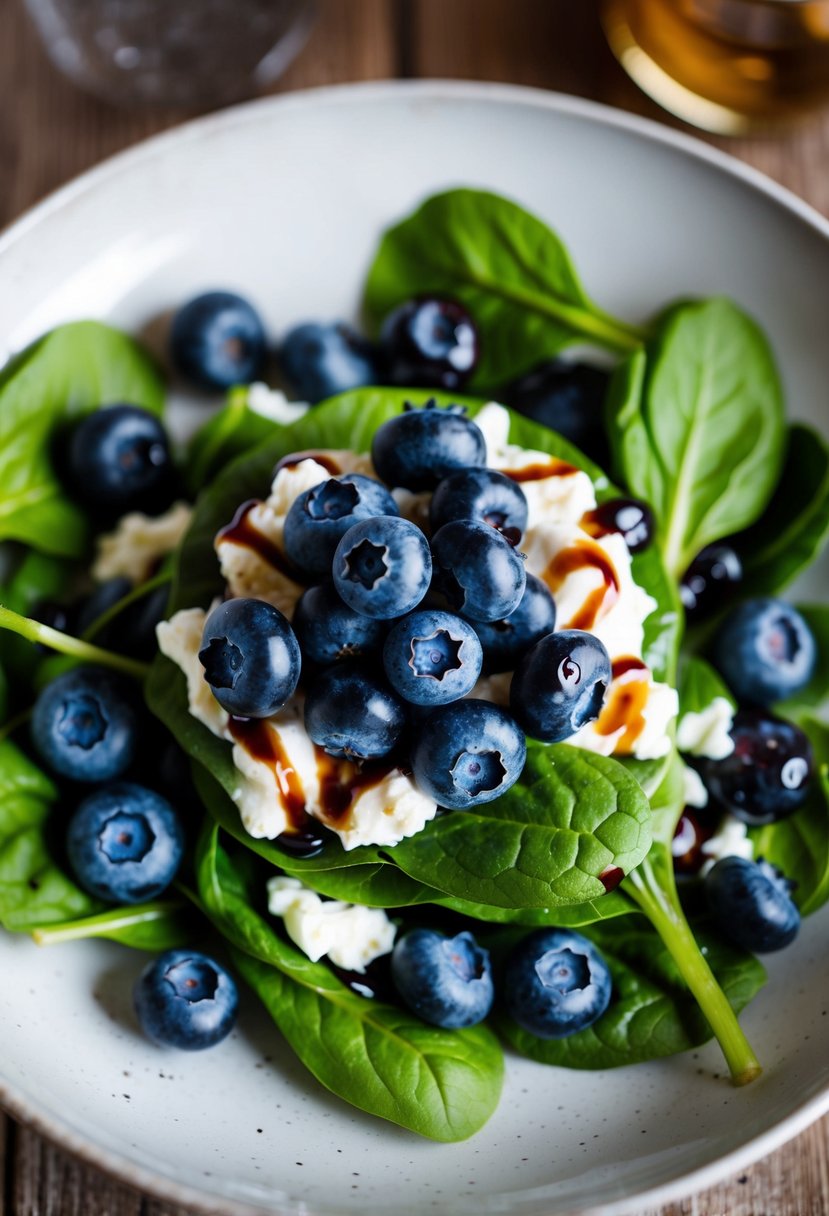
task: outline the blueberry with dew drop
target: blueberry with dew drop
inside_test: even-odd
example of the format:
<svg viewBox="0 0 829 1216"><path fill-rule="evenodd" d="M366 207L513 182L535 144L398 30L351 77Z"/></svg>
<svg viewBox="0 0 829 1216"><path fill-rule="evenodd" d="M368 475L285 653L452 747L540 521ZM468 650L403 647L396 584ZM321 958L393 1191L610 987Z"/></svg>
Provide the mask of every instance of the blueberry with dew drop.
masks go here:
<svg viewBox="0 0 829 1216"><path fill-rule="evenodd" d="M385 486L375 479L359 474L350 474L327 480L301 493L293 502L284 521L283 542L287 557L300 569L319 576L329 573L336 548L340 540L352 525L363 519L372 519L379 516L400 516L397 504Z"/></svg>
<svg viewBox="0 0 829 1216"><path fill-rule="evenodd" d="M371 344L342 322L329 323L309 322L294 327L285 334L278 352L278 361L282 371L298 398L313 405L333 396L379 382L376 353Z"/></svg>
<svg viewBox="0 0 829 1216"><path fill-rule="evenodd" d="M407 402L403 411L380 425L373 436L371 450L372 462L378 474L388 485L415 491L432 490L439 481L458 469L484 466L486 462L486 441L479 427L467 416L464 407L453 405L441 407L432 400L419 408Z"/></svg>
<svg viewBox="0 0 829 1216"><path fill-rule="evenodd" d="M711 797L743 822L755 826L770 824L786 817L803 805L811 787L813 768L812 748L808 738L800 728L763 710L744 710L737 711L730 732L734 747L730 754L720 759L699 759L697 764Z"/></svg>
<svg viewBox="0 0 829 1216"><path fill-rule="evenodd" d="M172 881L182 860L184 843L183 831L173 806L158 793L133 783L121 782L98 789L83 800L71 818L67 833L67 852L71 867L80 885L94 896L112 903L138 904L155 898L164 892Z"/></svg>
<svg viewBox="0 0 829 1216"><path fill-rule="evenodd" d="M267 349L265 330L260 317L251 304L241 296L227 291L209 291L192 298L174 315L170 338L170 354L174 366L181 376L195 386L208 391L219 391L260 379L264 371Z"/></svg>
<svg viewBox="0 0 829 1216"><path fill-rule="evenodd" d="M470 520L446 523L431 539L435 588L445 596L452 609L473 621L497 621L508 617L519 605L524 594L527 579L524 557L514 549L507 539L489 525Z"/></svg>
<svg viewBox="0 0 829 1216"><path fill-rule="evenodd" d="M277 712L294 693L300 674L301 658L299 646L289 623L282 613L265 601L248 598L237 598L224 602L212 610L205 623L198 658L204 670L204 677L219 704L231 715L246 718L266 718Z"/></svg>
<svg viewBox="0 0 829 1216"><path fill-rule="evenodd" d="M403 935L395 945L391 962L392 977L398 993L406 1006L425 1021L446 1029L455 1029L475 1025L484 1020L491 1010L494 997L492 970L488 951L480 947L471 933L465 930L452 938L428 928L416 928Z"/></svg>
<svg viewBox="0 0 829 1216"><path fill-rule="evenodd" d="M152 515L160 514L171 505L179 488L167 434L159 418L148 410L132 404L110 404L91 412L73 426L69 437L64 466L64 474L71 494L80 502L94 511L101 522L107 522L128 512L137 511Z"/></svg>
<svg viewBox="0 0 829 1216"><path fill-rule="evenodd" d="M811 630L802 615L790 605L780 600L768 597L747 600L731 611L718 630L713 645L714 662L738 701L764 705L791 697L804 688L813 675L817 661L817 646Z"/></svg>
<svg viewBox="0 0 829 1216"><path fill-rule="evenodd" d="M401 701L384 680L360 664L349 662L330 667L317 675L308 689L304 707L305 728L312 741L330 755L349 759L368 760L380 758L392 751L399 741L406 724L406 713Z"/></svg>
<svg viewBox="0 0 829 1216"><path fill-rule="evenodd" d="M471 316L462 305L453 300L431 296L425 296L402 303L386 317L381 328L380 346L387 377L392 384L415 387L433 387L451 391L461 389L471 377L477 365L479 354L478 334Z"/></svg>
<svg viewBox="0 0 829 1216"><path fill-rule="evenodd" d="M134 1006L141 1029L155 1044L193 1051L212 1047L227 1037L235 1024L238 1008L238 992L235 982L226 970L212 958L200 952L180 949L167 951L149 964L140 975L133 989Z"/></svg>
<svg viewBox="0 0 829 1216"><path fill-rule="evenodd" d="M801 917L791 895L794 885L776 868L760 857L756 862L741 857L729 856L718 861L704 878L704 890L709 910L719 930L736 945L753 953L766 953L784 948L794 940L799 930Z"/></svg>
<svg viewBox="0 0 829 1216"><path fill-rule="evenodd" d="M523 733L507 712L486 701L469 698L432 709L416 726L410 755L411 765L417 785L441 806L454 810L462 810L490 802L511 788L521 775L526 758L526 741Z"/></svg>
<svg viewBox="0 0 829 1216"><path fill-rule="evenodd" d="M612 993L612 979L605 959L591 941L582 934L560 929L540 929L522 939L509 957L504 967L502 992L509 1015L524 1029L541 1038L563 1038L585 1029L595 1023L607 1009Z"/></svg>
<svg viewBox="0 0 829 1216"><path fill-rule="evenodd" d="M408 702L425 706L446 704L459 699L471 691L480 675L482 660L481 644L473 627L458 616L440 611L421 609L397 621L387 636L383 651L383 662L388 680L397 693Z"/></svg>
<svg viewBox="0 0 829 1216"><path fill-rule="evenodd" d="M133 690L125 679L105 669L92 666L82 666L63 673L46 685L37 698L32 714L31 727L32 742L41 759L54 772L73 781L92 783L107 781L121 776L133 761L137 749L139 722Z"/></svg>
<svg viewBox="0 0 829 1216"><path fill-rule="evenodd" d="M332 565L334 584L339 595L354 610L376 619L387 620L404 615L419 604L428 590L432 573L432 562L428 544L421 530L405 519L384 516L355 523L341 539L336 549Z"/></svg>
<svg viewBox="0 0 829 1216"><path fill-rule="evenodd" d="M599 716L612 676L611 662L606 648L594 634L578 630L563 630L546 636L528 650L515 670L510 689L510 708L520 726L531 736L545 742L561 742Z"/></svg>

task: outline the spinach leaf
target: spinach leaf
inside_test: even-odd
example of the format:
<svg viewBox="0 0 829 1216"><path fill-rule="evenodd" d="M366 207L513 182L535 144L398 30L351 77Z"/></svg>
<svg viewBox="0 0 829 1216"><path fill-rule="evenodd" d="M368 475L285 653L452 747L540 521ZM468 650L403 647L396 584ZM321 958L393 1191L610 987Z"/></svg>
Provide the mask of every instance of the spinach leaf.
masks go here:
<svg viewBox="0 0 829 1216"><path fill-rule="evenodd" d="M191 439L187 452L185 473L187 488L193 497L210 484L217 474L234 459L254 448L271 436L276 424L248 407L246 386L230 390L226 405L202 426Z"/></svg>
<svg viewBox="0 0 829 1216"><path fill-rule="evenodd" d="M37 605L45 601L61 600L74 577L73 565L66 560L32 550L22 552L16 565L11 567L0 589L0 604L24 616L30 616ZM0 657L12 677L16 705L30 703L29 689L35 670L43 658L42 653L23 638L5 630L0 633Z"/></svg>
<svg viewBox="0 0 829 1216"><path fill-rule="evenodd" d="M580 340L626 353L642 343L641 331L604 313L587 297L561 239L543 222L512 201L482 190L456 189L429 198L413 214L385 233L369 272L365 288L364 305L369 322L376 331L390 310L415 296L434 293L457 299L467 307L480 333L481 360L473 378L473 387L500 385Z"/></svg>
<svg viewBox="0 0 829 1216"><path fill-rule="evenodd" d="M772 595L784 589L816 559L829 535L829 448L821 436L810 427L797 423L790 427L786 456L780 480L764 513L754 526L737 538L735 544L743 560L744 578L740 591L748 595Z"/></svg>
<svg viewBox="0 0 829 1216"><path fill-rule="evenodd" d="M784 436L783 400L778 374L768 342L759 327L733 303L722 298L678 305L665 315L643 365L641 353L631 357L635 364L622 369L610 399L617 409L610 435L629 490L651 504L659 524L658 538L669 573L678 578L702 546L746 528L760 517L778 480Z"/></svg>
<svg viewBox="0 0 829 1216"><path fill-rule="evenodd" d="M829 770L824 763L816 775L806 803L793 815L767 826L750 829L756 857L763 857L784 872L785 876L797 884L793 896L802 914L809 915L829 901Z"/></svg>
<svg viewBox="0 0 829 1216"><path fill-rule="evenodd" d="M494 802L466 811L442 814L419 834L396 845L391 855L397 865L413 878L436 887L452 897L508 908L542 908L581 903L603 897L605 890L599 875L615 866L627 873L640 863L650 847L650 808L641 787L616 761L564 745L530 744L524 772L519 782Z"/></svg>
<svg viewBox="0 0 829 1216"><path fill-rule="evenodd" d="M511 1047L542 1063L578 1069L603 1069L665 1057L698 1046L712 1037L712 1031L686 984L677 963L652 927L638 917L631 917L608 926L596 924L579 930L599 947L611 971L614 988L607 1012L591 1026L564 1039L543 1040L527 1032L502 1013L497 1023ZM725 943L706 927L697 926L695 935L720 987L736 1013L747 1005L765 981L765 970L754 957Z"/></svg>
<svg viewBox="0 0 829 1216"><path fill-rule="evenodd" d="M42 551L69 557L82 556L88 542L88 522L83 512L67 498L55 472L51 451L62 425L101 405L125 401L160 413L163 405L163 386L149 358L129 337L99 322L86 321L59 326L17 358L3 375L0 390L0 539L16 539Z"/></svg>
<svg viewBox="0 0 829 1216"><path fill-rule="evenodd" d="M194 939L194 926L182 902L168 898L137 905L111 908L98 914L75 920L46 925L33 929L32 936L39 945L48 945L88 938L104 938L141 950L159 952L188 944Z"/></svg>
<svg viewBox="0 0 829 1216"><path fill-rule="evenodd" d="M829 719L829 607L821 605L797 605L798 611L802 614L813 634L817 645L818 657L814 673L807 686L785 701L777 703L775 710L779 715L804 726L804 719Z"/></svg>
<svg viewBox="0 0 829 1216"><path fill-rule="evenodd" d="M697 656L690 656L684 662L681 668L678 688L680 704L680 716L691 712L698 713L703 711L718 697L725 698L736 710L736 701L719 674L707 661Z"/></svg>
<svg viewBox="0 0 829 1216"><path fill-rule="evenodd" d="M236 968L260 997L283 1035L312 1074L327 1088L355 1106L435 1140L447 1142L465 1139L483 1126L497 1105L502 1083L503 1060L495 1035L483 1025L460 1031L448 1031L429 1026L407 1012L360 997L344 986L323 963L314 963L277 933L273 925L255 910L260 901L244 873L220 847L216 827L203 833L197 856L198 892L206 914L231 945Z"/></svg>
<svg viewBox="0 0 829 1216"><path fill-rule="evenodd" d="M58 791L50 779L33 764L15 744L6 738L0 742L0 922L7 930L22 931L61 921L72 920L98 912L103 907L74 884L55 862L46 834L47 821L58 798Z"/></svg>
<svg viewBox="0 0 829 1216"><path fill-rule="evenodd" d="M540 927L551 926L575 928L637 912L636 908L622 891L612 891L598 899L571 906L544 908L506 908L447 897L441 897L430 901L453 912L492 924L511 924Z"/></svg>

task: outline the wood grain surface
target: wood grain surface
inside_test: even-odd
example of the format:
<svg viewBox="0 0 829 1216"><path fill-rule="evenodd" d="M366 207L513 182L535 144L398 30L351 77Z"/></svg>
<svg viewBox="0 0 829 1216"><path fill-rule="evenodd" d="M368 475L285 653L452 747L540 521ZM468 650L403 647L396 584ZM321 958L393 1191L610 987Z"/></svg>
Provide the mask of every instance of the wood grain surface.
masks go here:
<svg viewBox="0 0 829 1216"><path fill-rule="evenodd" d="M276 92L344 81L405 76L425 76L507 81L580 94L681 127L646 99L620 70L607 49L599 27L596 0L353 0L319 0L319 21L306 48L280 82ZM110 155L185 118L180 111L118 110L85 96L61 78L49 64L23 12L22 0L0 0L0 227L62 183ZM148 1199L70 1158L31 1131L0 1115L0 1216L181 1216L183 1209ZM829 1117L758 1164L713 1189L640 1216L822 1216L829 1211ZM767 173L829 215L829 113L823 113L783 139L710 140Z"/></svg>

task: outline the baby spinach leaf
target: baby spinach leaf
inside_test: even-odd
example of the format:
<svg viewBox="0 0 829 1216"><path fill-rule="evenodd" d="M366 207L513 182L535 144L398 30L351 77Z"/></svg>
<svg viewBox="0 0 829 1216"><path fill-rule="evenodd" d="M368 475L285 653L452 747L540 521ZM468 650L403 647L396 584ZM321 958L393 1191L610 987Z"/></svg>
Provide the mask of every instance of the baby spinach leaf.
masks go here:
<svg viewBox="0 0 829 1216"><path fill-rule="evenodd" d="M754 843L755 856L764 858L784 872L785 876L797 884L793 894L794 899L804 916L812 913L829 901L829 771L824 763L816 775L806 802L796 813L775 823L748 831Z"/></svg>
<svg viewBox="0 0 829 1216"><path fill-rule="evenodd" d="M641 862L650 845L650 808L641 786L615 761L564 745L530 744L524 772L519 782L494 802L469 810L443 814L419 834L396 845L392 854L395 863L413 878L436 887L452 897L509 908L539 908L578 904L603 897L605 890L599 875L615 866L627 873Z"/></svg>
<svg viewBox="0 0 829 1216"><path fill-rule="evenodd" d="M686 985L675 960L652 927L639 917L630 917L608 926L597 924L579 930L596 944L608 963L613 981L613 992L607 1012L591 1026L564 1039L544 1040L532 1035L503 1014L496 1021L509 1044L518 1051L542 1063L578 1069L603 1069L665 1057L701 1045L713 1036L710 1027ZM697 940L733 1010L738 1013L756 994L765 981L765 970L754 957L725 943L704 926L695 929Z"/></svg>
<svg viewBox="0 0 829 1216"><path fill-rule="evenodd" d="M450 1032L426 1024L408 1012L360 997L343 985L323 963L314 963L277 933L273 924L254 910L261 900L218 842L218 830L204 832L197 853L198 892L206 914L231 945L236 968L262 1000L283 1035L309 1070L324 1086L351 1104L437 1141L451 1142L467 1138L485 1124L497 1105L502 1083L503 1059L495 1035L484 1025Z"/></svg>
<svg viewBox="0 0 829 1216"><path fill-rule="evenodd" d="M702 546L748 527L760 517L778 480L784 439L783 399L778 374L767 340L753 320L725 298L674 306L664 317L643 365L641 353L632 357L636 365L620 370L621 384L611 391L617 410L611 429L612 440L629 489L652 505L659 523L659 541L669 573L678 578Z"/></svg>
<svg viewBox="0 0 829 1216"><path fill-rule="evenodd" d="M413 214L385 233L368 275L363 302L367 316L375 331L392 308L416 296L433 293L457 299L467 307L481 335L481 358L473 380L473 386L502 384L576 342L588 342L626 353L640 345L643 332L602 312L587 296L561 240L545 223L510 200L482 190L456 189L429 198Z"/></svg>
<svg viewBox="0 0 829 1216"><path fill-rule="evenodd" d="M817 431L798 422L790 427L785 461L780 479L768 506L755 525L735 540L743 561L744 578L741 591L748 595L770 595L781 591L815 560L829 536L829 448Z"/></svg>
<svg viewBox="0 0 829 1216"><path fill-rule="evenodd" d="M77 887L55 862L46 834L47 823L58 799L58 792L50 779L30 761L14 743L6 739L0 742L0 922L7 930L24 931L39 926L86 916L98 912L103 906Z"/></svg>
<svg viewBox="0 0 829 1216"><path fill-rule="evenodd" d="M185 473L188 490L193 497L212 482L213 478L232 460L256 447L273 433L276 423L251 409L247 406L247 387L231 389L226 405L199 428L191 440L187 452Z"/></svg>
<svg viewBox="0 0 829 1216"><path fill-rule="evenodd" d="M736 709L735 699L717 671L705 660L697 656L690 656L684 662L681 668L678 688L680 703L680 715L691 712L698 713L706 709L718 697L724 698Z"/></svg>
<svg viewBox="0 0 829 1216"><path fill-rule="evenodd" d="M98 322L86 321L59 326L33 345L8 367L0 384L0 539L20 540L42 551L72 558L83 554L88 541L88 524L84 513L67 497L55 473L51 452L61 426L101 405L125 401L161 413L164 397L162 384L149 358L128 336Z"/></svg>
<svg viewBox="0 0 829 1216"><path fill-rule="evenodd" d="M104 938L141 950L159 952L188 944L195 937L192 917L181 901L170 898L137 905L109 908L99 914L39 927L32 931L33 938L41 946L89 938Z"/></svg>
<svg viewBox="0 0 829 1216"><path fill-rule="evenodd" d="M491 924L509 924L540 927L551 926L576 928L639 911L621 891L612 891L598 899L571 906L544 908L506 908L447 897L437 898L431 901L439 906L462 915Z"/></svg>

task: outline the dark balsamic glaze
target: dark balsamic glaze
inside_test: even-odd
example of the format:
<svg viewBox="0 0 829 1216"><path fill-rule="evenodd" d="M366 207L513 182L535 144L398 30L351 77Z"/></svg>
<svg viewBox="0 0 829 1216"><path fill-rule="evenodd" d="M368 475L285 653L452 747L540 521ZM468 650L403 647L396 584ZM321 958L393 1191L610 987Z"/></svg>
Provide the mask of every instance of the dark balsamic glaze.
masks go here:
<svg viewBox="0 0 829 1216"><path fill-rule="evenodd" d="M318 778L320 783L320 803L324 821L339 824L347 817L357 796L364 791L378 785L397 766L384 761L358 764L349 760L330 756L321 748L315 745Z"/></svg>
<svg viewBox="0 0 829 1216"><path fill-rule="evenodd" d="M633 671L648 671L648 668L644 661L634 656L624 656L614 660L612 664L612 679L617 679L628 672Z"/></svg>
<svg viewBox="0 0 829 1216"><path fill-rule="evenodd" d="M234 740L256 760L272 768L275 778L277 794L290 826L274 840L277 846L297 857L311 856L321 851L325 838L319 826L307 812L305 794L295 768L283 747L277 732L269 728L267 722L261 720L230 717L228 728Z"/></svg>
<svg viewBox="0 0 829 1216"><path fill-rule="evenodd" d="M254 499L241 504L230 523L219 530L216 536L216 543L229 542L249 549L254 552L264 561L298 584L306 581L303 573L295 568L273 542L251 524L250 515L254 509L262 503Z"/></svg>
<svg viewBox="0 0 829 1216"><path fill-rule="evenodd" d="M516 483L523 483L544 480L551 477L562 477L574 475L580 471L577 467L562 460L551 458L548 462L531 464L519 469L511 470L506 469L502 470L504 474Z"/></svg>
<svg viewBox="0 0 829 1216"><path fill-rule="evenodd" d="M625 876L624 871L620 868L616 866L608 866L598 877L608 894L617 888Z"/></svg>
<svg viewBox="0 0 829 1216"><path fill-rule="evenodd" d="M610 558L594 540L585 538L578 540L560 551L552 558L542 578L554 596L569 575L583 569L594 568L602 575L602 584L589 594L581 607L569 621L562 623L561 628L591 631L598 621L618 599L620 588L617 572Z"/></svg>

